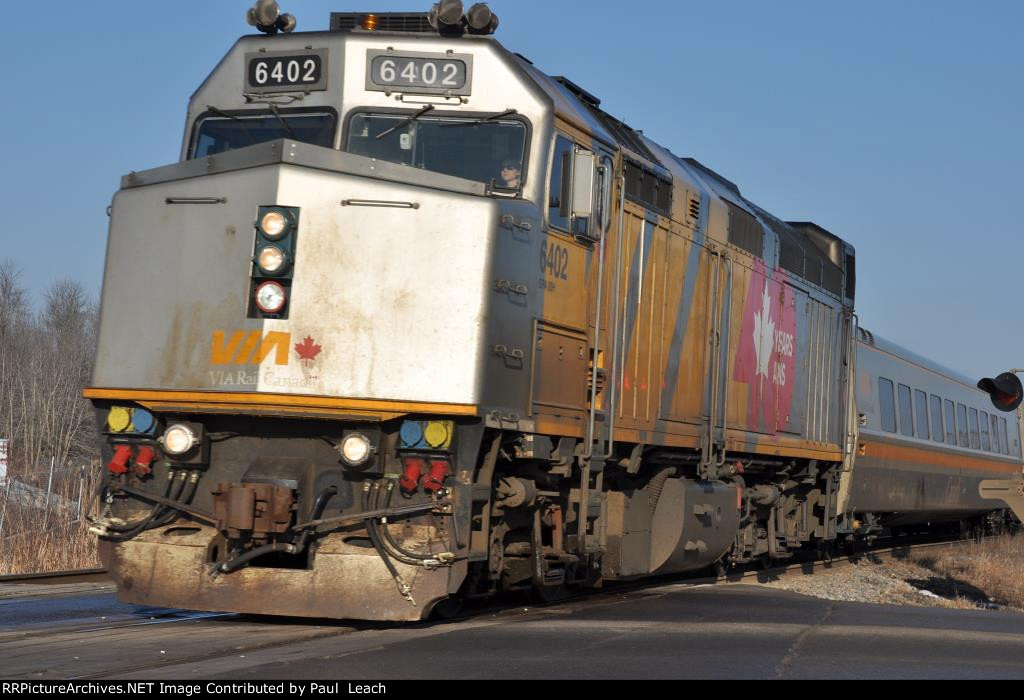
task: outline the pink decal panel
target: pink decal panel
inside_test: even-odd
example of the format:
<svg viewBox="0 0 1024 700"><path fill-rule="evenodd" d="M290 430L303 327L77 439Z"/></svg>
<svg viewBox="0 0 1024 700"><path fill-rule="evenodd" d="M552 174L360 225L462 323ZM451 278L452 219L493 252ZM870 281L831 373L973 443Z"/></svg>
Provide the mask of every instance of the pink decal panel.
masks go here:
<svg viewBox="0 0 1024 700"><path fill-rule="evenodd" d="M776 435L789 424L796 377L796 296L786 282L786 275L780 271L770 271L761 261L756 261L747 297L733 380L748 385L747 428L752 431Z"/></svg>

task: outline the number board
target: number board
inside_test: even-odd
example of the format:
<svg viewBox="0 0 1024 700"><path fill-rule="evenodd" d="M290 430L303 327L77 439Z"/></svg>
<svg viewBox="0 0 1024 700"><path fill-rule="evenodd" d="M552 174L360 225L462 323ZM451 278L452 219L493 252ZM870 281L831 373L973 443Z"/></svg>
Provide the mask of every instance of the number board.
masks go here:
<svg viewBox="0 0 1024 700"><path fill-rule="evenodd" d="M368 91L464 96L472 94L472 55L447 53L441 54L410 52L397 53L393 51L369 50L367 54L367 76L366 87Z"/></svg>
<svg viewBox="0 0 1024 700"><path fill-rule="evenodd" d="M327 49L302 51L250 53L246 55L246 91L261 93L322 91L327 89Z"/></svg>

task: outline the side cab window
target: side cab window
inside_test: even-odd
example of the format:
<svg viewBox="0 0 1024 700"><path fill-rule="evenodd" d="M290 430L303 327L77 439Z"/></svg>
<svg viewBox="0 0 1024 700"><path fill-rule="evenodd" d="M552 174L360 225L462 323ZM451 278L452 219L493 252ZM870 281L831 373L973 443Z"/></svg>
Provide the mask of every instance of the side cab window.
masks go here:
<svg viewBox="0 0 1024 700"><path fill-rule="evenodd" d="M572 167L572 158L574 151L574 143L565 136L559 135L556 140L552 164L549 200L549 221L551 226L566 231L570 230L572 185L571 181Z"/></svg>
<svg viewBox="0 0 1024 700"><path fill-rule="evenodd" d="M605 220L609 208L605 202L610 196L611 159L606 156L601 160L597 154L575 144L573 140L559 133L556 139L552 162L548 209L550 226L579 237L595 239L600 237L598 228L606 228Z"/></svg>

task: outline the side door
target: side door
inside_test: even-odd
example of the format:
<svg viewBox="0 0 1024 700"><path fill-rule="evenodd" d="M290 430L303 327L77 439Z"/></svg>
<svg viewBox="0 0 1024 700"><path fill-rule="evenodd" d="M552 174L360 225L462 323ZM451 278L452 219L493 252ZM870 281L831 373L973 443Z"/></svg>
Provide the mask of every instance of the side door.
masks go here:
<svg viewBox="0 0 1024 700"><path fill-rule="evenodd" d="M541 308L534 324L533 371L531 410L535 413L582 421L588 405L588 381L592 352L590 326L591 286L589 279L596 246L599 226L595 221L595 195L601 174L596 155L579 141L585 140L557 131L552 147L545 236L541 240L537 255L538 286L543 290Z"/></svg>

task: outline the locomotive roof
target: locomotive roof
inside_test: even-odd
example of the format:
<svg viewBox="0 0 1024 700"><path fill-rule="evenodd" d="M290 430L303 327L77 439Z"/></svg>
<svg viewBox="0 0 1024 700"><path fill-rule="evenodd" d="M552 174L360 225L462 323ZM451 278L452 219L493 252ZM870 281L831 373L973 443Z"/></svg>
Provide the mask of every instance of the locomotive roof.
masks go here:
<svg viewBox="0 0 1024 700"><path fill-rule="evenodd" d="M629 158L642 162L662 174L672 173L677 178L681 170L691 182L700 179L718 198L728 201L757 219L761 226L773 232L779 239L781 244L800 251L806 260L820 266L836 264L824 248L830 240L846 243L818 224L785 222L744 197L738 185L694 158L677 156L666 147L654 141L601 108L601 99L563 76L551 77L539 71L526 59L516 54L531 75L555 101L556 112L577 119L582 112L588 115L587 123L597 138L607 141L608 136Z"/></svg>
<svg viewBox="0 0 1024 700"><path fill-rule="evenodd" d="M831 241L842 242L823 228L811 225L794 225L784 222L745 198L737 184L694 159L678 156L602 108L600 98L563 76L552 76L540 70L525 57L512 52L492 36L464 36L453 40L469 48L486 46L497 51L506 63L522 76L524 85L536 96L547 100L555 114L589 133L596 141L620 150L628 160L666 180L671 180L679 192L686 190L705 191L714 198L725 201L749 214L764 229L771 232L809 269L814 269L815 273L804 277L841 297L843 290L825 281L826 275L816 271L841 264L834 253L829 254ZM354 32L335 26L340 20L332 17L332 31L295 33L286 36L330 44L346 43L353 36L362 40L373 37L437 43L440 37L436 34L412 30L422 18L418 16L396 17L402 23L414 22L407 31ZM259 44L261 49L266 46L267 36L247 35L239 39L235 49ZM197 96L219 72L231 51L197 91ZM677 197L680 202L686 199L685 195Z"/></svg>

